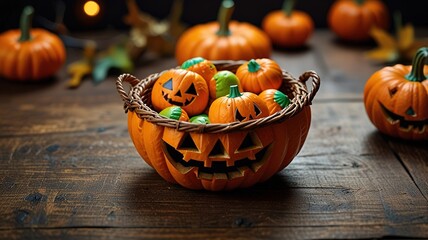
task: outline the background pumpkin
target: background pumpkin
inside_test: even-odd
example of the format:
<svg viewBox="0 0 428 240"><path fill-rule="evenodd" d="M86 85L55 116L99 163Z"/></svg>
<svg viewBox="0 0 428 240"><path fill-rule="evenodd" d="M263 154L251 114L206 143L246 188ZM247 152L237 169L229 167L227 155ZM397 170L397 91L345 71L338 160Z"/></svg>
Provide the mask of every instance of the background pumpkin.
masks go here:
<svg viewBox="0 0 428 240"><path fill-rule="evenodd" d="M267 89L278 89L281 85L283 81L282 71L279 65L274 61L270 59L264 58L262 59L252 59L246 63L242 64L237 70L236 75L240 80L242 87L244 91L252 92L258 94Z"/></svg>
<svg viewBox="0 0 428 240"><path fill-rule="evenodd" d="M255 94L250 92L246 92L240 93L237 85L232 85L234 86L230 86L230 93L226 96L221 97L216 99L211 105L209 109L209 119L211 123L229 123L239 121L247 121L252 119L256 119L268 116L269 112L266 105L261 98L260 98Z"/></svg>
<svg viewBox="0 0 428 240"><path fill-rule="evenodd" d="M180 106L191 116L202 113L208 104L209 93L208 86L204 78L202 78L199 74L189 71L181 69L171 69L162 74L153 86L151 98L153 106L156 111L161 111L164 109L173 105Z"/></svg>
<svg viewBox="0 0 428 240"><path fill-rule="evenodd" d="M372 75L368 80L365 86L364 93L364 102L367 114L371 121L381 132L394 137L413 140L424 140L428 139L428 80L428 66L424 65L428 57L428 48L425 47L418 50L413 61L412 66L405 66L400 64L390 67L383 68Z"/></svg>
<svg viewBox="0 0 428 240"><path fill-rule="evenodd" d="M219 13L218 22L211 22L204 24L200 24L193 27L184 32L177 42L175 54L176 60L180 65L188 59L199 56L209 60L249 60L253 58L258 58L269 57L271 53L271 44L267 35L262 31L253 25L234 21L230 21L234 5L233 1L229 0L223 0Z"/></svg>
<svg viewBox="0 0 428 240"><path fill-rule="evenodd" d="M269 13L263 18L262 25L263 30L267 33L273 44L281 47L290 48L300 47L304 45L313 32L314 28L314 24L312 18L306 13L302 11L294 10L295 0L285 0L283 4L283 9L281 10L273 11Z"/></svg>
<svg viewBox="0 0 428 240"><path fill-rule="evenodd" d="M21 80L37 80L49 77L58 71L65 61L66 53L65 48L61 40L55 35L43 29L35 28L31 30L31 24L34 10L31 6L25 7L21 16L20 29L15 29L4 32L0 36L0 74L8 79Z"/></svg>
<svg viewBox="0 0 428 240"><path fill-rule="evenodd" d="M350 41L362 41L370 39L370 29L375 26L382 29L387 29L389 25L389 14L385 5L379 0L338 0L330 7L328 14L328 23L333 32L334 32L342 39Z"/></svg>

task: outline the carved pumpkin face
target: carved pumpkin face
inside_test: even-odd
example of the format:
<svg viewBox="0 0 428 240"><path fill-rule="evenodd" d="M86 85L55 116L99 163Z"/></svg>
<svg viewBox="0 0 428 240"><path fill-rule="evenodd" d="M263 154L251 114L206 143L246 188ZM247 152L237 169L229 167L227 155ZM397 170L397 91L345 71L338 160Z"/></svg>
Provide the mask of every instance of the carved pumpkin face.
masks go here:
<svg viewBox="0 0 428 240"><path fill-rule="evenodd" d="M270 131L260 131L240 132L225 134L208 134L177 132L173 129L165 129L163 137L163 151L168 162L181 174L185 175L189 173L194 174L197 179L213 180L215 179L232 180L250 174L255 174L267 161L271 155L273 143L273 133Z"/></svg>
<svg viewBox="0 0 428 240"><path fill-rule="evenodd" d="M265 117L269 115L269 111L264 101L260 97L253 93L249 92L240 93L237 85L231 85L230 88L230 94L216 99L211 105L209 109L209 118L212 123L224 123L240 121L240 122L247 121L260 118Z"/></svg>
<svg viewBox="0 0 428 240"><path fill-rule="evenodd" d="M178 69L172 69L162 74L154 84L151 97L152 103L155 110L160 111L167 107L174 105L182 108L190 115L195 115L203 112L203 111L207 105L209 94L208 87L205 80L198 74L186 70Z"/></svg>
<svg viewBox="0 0 428 240"><path fill-rule="evenodd" d="M411 66L396 65L392 67L386 67L372 75L366 84L364 92L364 100L367 114L375 126L382 132L391 136L407 139L419 140L428 139L428 81L424 75L428 73L428 67L421 67L418 74L415 72L411 72Z"/></svg>

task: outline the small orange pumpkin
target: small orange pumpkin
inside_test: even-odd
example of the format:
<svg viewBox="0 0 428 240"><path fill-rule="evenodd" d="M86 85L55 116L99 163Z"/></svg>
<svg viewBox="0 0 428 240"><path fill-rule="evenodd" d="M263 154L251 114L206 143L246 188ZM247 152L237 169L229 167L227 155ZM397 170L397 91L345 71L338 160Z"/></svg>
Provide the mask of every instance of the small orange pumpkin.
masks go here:
<svg viewBox="0 0 428 240"><path fill-rule="evenodd" d="M428 140L428 66L423 66L428 58L428 48L425 47L418 50L413 60L412 66L405 66L400 64L390 67L386 67L373 74L368 80L365 86L364 93L364 102L366 111L369 118L376 127L382 132L388 135L404 139L415 140Z"/></svg>
<svg viewBox="0 0 428 240"><path fill-rule="evenodd" d="M181 65L181 69L183 69L191 71L197 73L203 77L207 82L207 85L209 81L217 72L217 70L214 64L210 61L200 57L196 57L191 59L187 60Z"/></svg>
<svg viewBox="0 0 428 240"><path fill-rule="evenodd" d="M152 104L156 111L160 111L170 106L176 105L183 108L191 116L202 113L208 104L209 93L208 86L204 78L202 78L199 74L189 71L181 69L172 69L163 73L155 83L153 87L151 98Z"/></svg>
<svg viewBox="0 0 428 240"><path fill-rule="evenodd" d="M290 48L294 48L303 46L312 34L314 29L314 24L312 18L306 13L302 11L294 10L294 6L295 0L285 0L283 4L283 9L271 12L265 16L262 22L262 28L267 34L270 38L273 44L281 47Z"/></svg>
<svg viewBox="0 0 428 240"><path fill-rule="evenodd" d="M370 30L375 26L382 29L387 29L389 24L389 14L385 5L379 0L338 0L330 7L328 14L328 23L333 32L334 32L342 39L350 41L364 41L370 39Z"/></svg>
<svg viewBox="0 0 428 240"><path fill-rule="evenodd" d="M264 58L262 59L253 59L248 62L241 65L237 70L236 75L240 80L240 82L244 91L252 92L258 94L267 89L277 89L282 85L283 79L282 71L279 65L274 61L270 59Z"/></svg>
<svg viewBox="0 0 428 240"><path fill-rule="evenodd" d="M258 58L269 57L271 53L271 45L269 37L261 30L255 26L248 23L234 21L230 22L230 18L234 7L233 1L229 0L224 0L221 6L218 19L218 22L211 22L197 25L184 32L177 42L175 56L178 63L181 64L188 59L199 56L209 60L249 60L253 58Z"/></svg>
<svg viewBox="0 0 428 240"><path fill-rule="evenodd" d="M283 109L289 105L290 101L287 95L276 89L267 89L265 90L259 94L259 96L266 104L268 108L269 112L270 116L271 115Z"/></svg>
<svg viewBox="0 0 428 240"><path fill-rule="evenodd" d="M4 32L0 36L0 75L9 79L26 81L43 79L51 76L58 71L65 61L66 53L65 48L59 37L43 29L35 28L31 30L31 23L34 10L31 6L25 7L21 16L20 29L15 29Z"/></svg>
<svg viewBox="0 0 428 240"><path fill-rule="evenodd" d="M216 99L211 105L209 109L209 119L211 123L229 123L239 121L241 122L264 117L268 116L269 114L268 108L261 98L255 94L250 92L246 92L240 93L237 85L231 85L230 88L230 93L226 96L221 97Z"/></svg>

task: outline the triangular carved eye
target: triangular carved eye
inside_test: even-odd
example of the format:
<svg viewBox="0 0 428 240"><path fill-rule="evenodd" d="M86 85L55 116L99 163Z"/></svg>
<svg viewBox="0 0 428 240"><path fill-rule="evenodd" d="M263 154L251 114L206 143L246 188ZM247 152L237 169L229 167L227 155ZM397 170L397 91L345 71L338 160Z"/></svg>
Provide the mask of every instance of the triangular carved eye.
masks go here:
<svg viewBox="0 0 428 240"><path fill-rule="evenodd" d="M255 104L254 103L255 115L256 117L262 112L259 107Z"/></svg>
<svg viewBox="0 0 428 240"><path fill-rule="evenodd" d="M173 88L173 81L171 77L170 79L163 84L163 87L169 90L172 90Z"/></svg>
<svg viewBox="0 0 428 240"><path fill-rule="evenodd" d="M224 147L221 142L222 141L218 140L217 141L209 154L209 157L214 157L223 156L227 155L227 154Z"/></svg>
<svg viewBox="0 0 428 240"><path fill-rule="evenodd" d="M177 148L179 150L187 150L198 151L198 149L190 135L191 134L186 133L182 138L182 140L179 144Z"/></svg>
<svg viewBox="0 0 428 240"><path fill-rule="evenodd" d="M412 116L416 116L416 114L413 108L411 107L409 107L406 112L407 115Z"/></svg>
<svg viewBox="0 0 428 240"><path fill-rule="evenodd" d="M245 137L243 141L239 147L236 151L237 152L247 151L248 150L260 148L262 147L262 145L259 138L256 133L252 132L249 132Z"/></svg>
<svg viewBox="0 0 428 240"><path fill-rule="evenodd" d="M235 114L235 120L240 121L240 122L246 119L246 117L242 116L239 111L240 110L236 109Z"/></svg>
<svg viewBox="0 0 428 240"><path fill-rule="evenodd" d="M396 87L389 89L389 94L391 98L395 95L398 90L397 91L397 87Z"/></svg>
<svg viewBox="0 0 428 240"><path fill-rule="evenodd" d="M194 85L194 83L192 83L186 91L185 93L193 95L197 95L197 93L196 89Z"/></svg>

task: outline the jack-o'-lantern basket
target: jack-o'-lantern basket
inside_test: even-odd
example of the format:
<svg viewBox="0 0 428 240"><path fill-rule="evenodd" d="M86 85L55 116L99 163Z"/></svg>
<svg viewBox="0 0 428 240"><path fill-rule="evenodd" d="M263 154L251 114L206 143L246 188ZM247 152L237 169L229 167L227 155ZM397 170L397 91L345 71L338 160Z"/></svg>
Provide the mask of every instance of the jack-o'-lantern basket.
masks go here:
<svg viewBox="0 0 428 240"><path fill-rule="evenodd" d="M311 116L310 105L320 86L320 77L313 71L304 72L298 79L293 78L287 71L283 70L283 82L280 90L289 97L290 103L286 108L266 117L247 121L217 124L203 124L175 120L164 117L154 110L151 101L151 92L155 82L162 73L155 73L141 80L129 74L123 74L119 76L116 83L118 91L124 103L124 108L128 116L128 130L135 147L145 162L155 169L162 178L171 183L176 183L190 189L204 189L214 191L245 188L267 180L288 165L301 149L309 131ZM227 70L235 72L244 61L213 61L218 70ZM131 87L128 93L124 90L123 82L129 83ZM305 83L312 78L312 87L308 90Z"/></svg>

